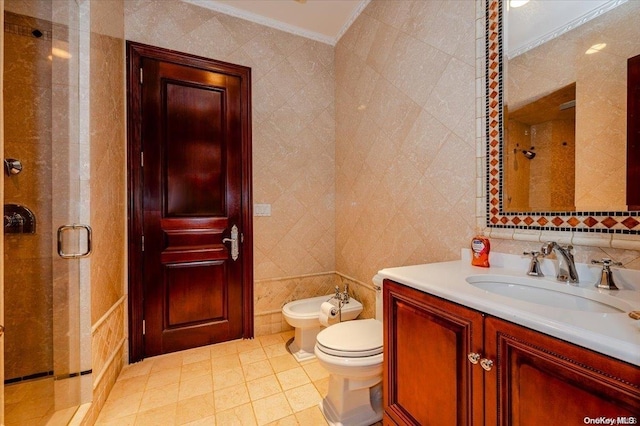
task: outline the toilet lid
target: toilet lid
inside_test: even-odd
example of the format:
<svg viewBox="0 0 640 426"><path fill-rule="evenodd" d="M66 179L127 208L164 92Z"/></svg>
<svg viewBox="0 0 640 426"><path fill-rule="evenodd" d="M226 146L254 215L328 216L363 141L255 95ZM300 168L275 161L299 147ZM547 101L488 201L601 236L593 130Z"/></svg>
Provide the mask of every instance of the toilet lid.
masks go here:
<svg viewBox="0 0 640 426"><path fill-rule="evenodd" d="M382 353L383 341L383 326L382 322L372 319L348 321L333 325L323 330L318 334L316 339L319 349L328 354L347 357L360 357L376 355Z"/></svg>

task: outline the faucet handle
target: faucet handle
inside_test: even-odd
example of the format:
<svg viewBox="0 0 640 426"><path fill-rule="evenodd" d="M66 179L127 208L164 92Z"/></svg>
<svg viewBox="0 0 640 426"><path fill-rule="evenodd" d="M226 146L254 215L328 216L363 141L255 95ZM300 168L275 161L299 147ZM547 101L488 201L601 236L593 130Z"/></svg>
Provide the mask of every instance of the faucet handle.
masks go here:
<svg viewBox="0 0 640 426"><path fill-rule="evenodd" d="M622 263L620 262L613 261L612 259L608 258L603 258L600 260L591 260L592 265L593 264L598 264L603 266L603 270L605 268L610 268L610 266L622 266Z"/></svg>
<svg viewBox="0 0 640 426"><path fill-rule="evenodd" d="M600 278L595 285L597 288L611 290L619 290L614 281L612 273L610 269L611 266L622 266L622 262L616 262L609 258L603 258L600 260L592 260L591 263L594 264L598 264L603 266L603 269L601 271Z"/></svg>
<svg viewBox="0 0 640 426"><path fill-rule="evenodd" d="M541 256L545 258L546 254L536 250L527 251L523 252L523 255L531 256L531 262L528 270L527 275L534 276L543 277L544 275L542 272L540 264L538 257Z"/></svg>

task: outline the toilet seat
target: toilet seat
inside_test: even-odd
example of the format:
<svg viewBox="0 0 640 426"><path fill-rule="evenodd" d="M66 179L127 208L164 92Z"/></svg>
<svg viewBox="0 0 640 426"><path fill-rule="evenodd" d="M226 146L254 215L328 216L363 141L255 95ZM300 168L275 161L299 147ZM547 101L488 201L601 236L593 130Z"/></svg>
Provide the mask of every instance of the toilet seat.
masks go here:
<svg viewBox="0 0 640 426"><path fill-rule="evenodd" d="M344 322L333 325L320 332L317 337L316 342L317 348L321 351L327 354L341 357L352 358L366 357L381 354L383 350L383 323L374 319L366 319L353 321Z"/></svg>

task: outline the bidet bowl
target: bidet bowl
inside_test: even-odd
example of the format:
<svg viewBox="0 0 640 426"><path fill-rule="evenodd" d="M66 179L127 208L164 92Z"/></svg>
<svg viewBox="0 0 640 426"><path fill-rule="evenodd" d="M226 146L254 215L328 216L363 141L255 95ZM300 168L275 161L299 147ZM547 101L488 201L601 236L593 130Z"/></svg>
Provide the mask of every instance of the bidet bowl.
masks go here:
<svg viewBox="0 0 640 426"><path fill-rule="evenodd" d="M296 328L300 328L319 327L320 308L323 302L327 301L333 296L329 295L324 295L316 297L296 300L288 303L283 306L282 311L284 317L288 324ZM349 303L343 305L341 313L342 317L342 321L354 320L363 310L363 305L351 297Z"/></svg>

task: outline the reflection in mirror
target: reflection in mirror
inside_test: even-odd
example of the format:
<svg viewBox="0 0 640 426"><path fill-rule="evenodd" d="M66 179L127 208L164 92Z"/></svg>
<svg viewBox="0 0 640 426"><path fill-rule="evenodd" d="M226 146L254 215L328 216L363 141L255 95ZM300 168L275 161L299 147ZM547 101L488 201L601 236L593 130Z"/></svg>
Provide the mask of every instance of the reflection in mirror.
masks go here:
<svg viewBox="0 0 640 426"><path fill-rule="evenodd" d="M508 37L502 33L508 5L506 0L486 0L485 77L485 132L487 155L486 183L487 223L489 227L627 234L640 234L640 200L626 200L631 191L624 189L640 187L640 154L638 108L640 101L640 72L631 65L640 52L640 1L615 0L551 1L532 0L526 4L599 4L603 7L558 30L548 31L510 51L503 41ZM538 111L538 104L550 104L554 113ZM527 22L538 28L532 20L535 14L530 12ZM508 168L523 174L509 177ZM510 127L520 134L506 134ZM508 188L507 179L512 179L516 182ZM560 159L560 153L569 153L568 157Z"/></svg>
<svg viewBox="0 0 640 426"><path fill-rule="evenodd" d="M504 209L508 211L575 211L575 114L576 84L572 83L541 98L526 104L511 112L505 105L504 112L505 133L503 141L504 147Z"/></svg>
<svg viewBox="0 0 640 426"><path fill-rule="evenodd" d="M627 80L629 59L640 53L640 2L584 1L580 2L532 0L519 8L508 7L506 28L522 31L523 24L531 29L549 22L548 12L555 17L571 11L548 10L550 6L560 7L580 3L586 7L604 7L606 11L581 9L582 17L571 16L572 22L557 22L557 27L528 44L539 46L527 50L527 43L517 42L508 34L504 36L517 50L506 50L505 66L506 70L503 167L504 174L503 207L505 211L627 211ZM535 150L536 157L530 160L523 155L522 150ZM547 41L554 33L563 32L568 27L573 29ZM581 25L590 16L597 16Z"/></svg>

